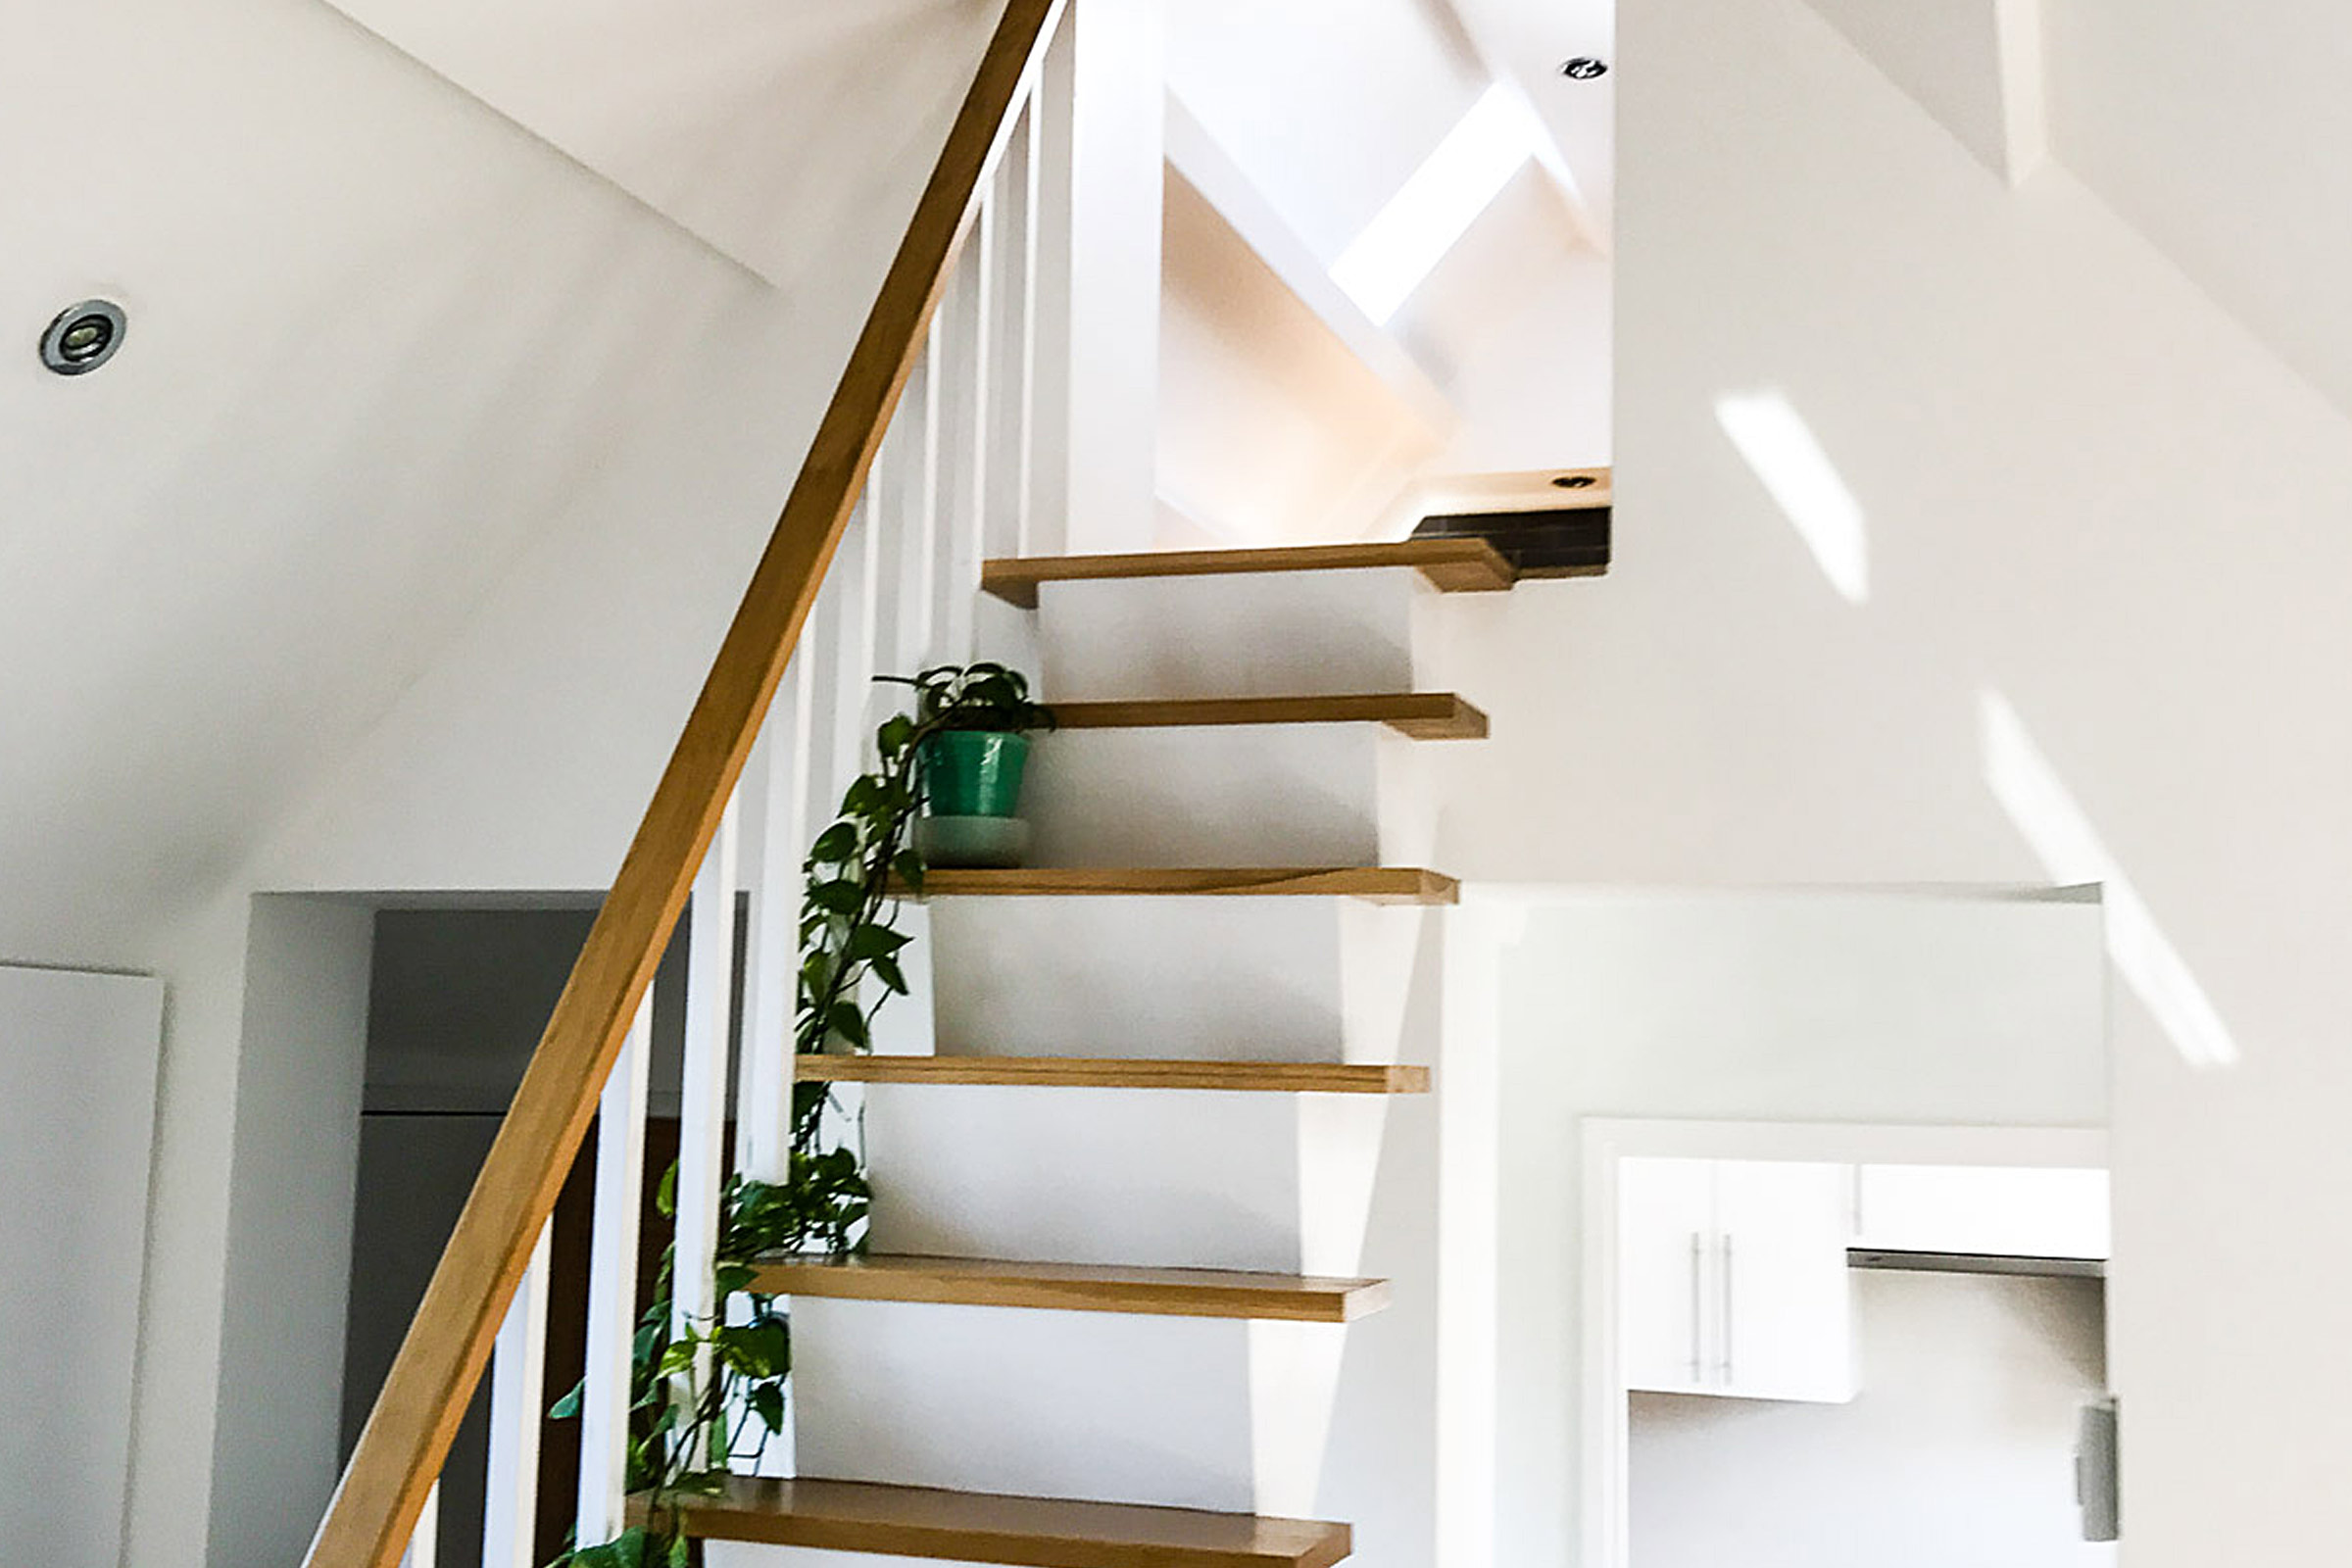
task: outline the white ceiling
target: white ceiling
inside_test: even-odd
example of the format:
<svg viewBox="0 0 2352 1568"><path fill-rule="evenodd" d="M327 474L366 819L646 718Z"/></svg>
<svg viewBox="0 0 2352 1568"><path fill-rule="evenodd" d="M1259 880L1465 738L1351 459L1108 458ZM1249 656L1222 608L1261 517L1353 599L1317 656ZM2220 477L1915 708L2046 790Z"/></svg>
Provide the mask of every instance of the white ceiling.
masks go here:
<svg viewBox="0 0 2352 1568"><path fill-rule="evenodd" d="M2053 152L2277 353L2348 412L2352 409L2352 162L2343 153L2352 143L2352 8L2321 0L2066 0L2048 11Z"/></svg>
<svg viewBox="0 0 2352 1568"><path fill-rule="evenodd" d="M934 157L1003 6L993 0L327 0L351 18L775 284L788 284L823 253L826 235L871 200L871 171ZM848 121L864 132L861 164L805 157ZM874 103L912 108L885 119L861 112Z"/></svg>
<svg viewBox="0 0 2352 1568"><path fill-rule="evenodd" d="M1614 135L1616 89L1621 63L1616 60L1615 0L1422 0L1435 12L1451 12L1464 38L1494 77L1516 83L1547 123L1584 207L1579 219L1598 247L1607 250L1612 232L1615 180ZM1569 80L1558 73L1563 62L1581 55L1610 63L1611 74L1586 81Z"/></svg>
<svg viewBox="0 0 2352 1568"><path fill-rule="evenodd" d="M790 476L814 361L838 363L921 176L856 152L871 212L847 222L821 211L786 227L821 236L833 262L827 288L780 292L321 4L80 0L71 29L86 73L58 69L58 20L43 7L0 7L0 143L24 153L0 164L0 958L135 965L172 917L214 893L280 817L396 705L523 559L560 573L581 543L712 564L724 603L689 605L688 624L723 612ZM96 293L121 298L131 316L122 353L99 373L66 381L40 369L29 345L61 305ZM624 573L616 597L584 608L557 633L586 645L634 639ZM531 716L561 729L606 697L588 678L539 690ZM843 122L824 145L867 149L906 128ZM480 775L451 787L512 794L513 782ZM528 770L527 757L482 753L479 765Z"/></svg>

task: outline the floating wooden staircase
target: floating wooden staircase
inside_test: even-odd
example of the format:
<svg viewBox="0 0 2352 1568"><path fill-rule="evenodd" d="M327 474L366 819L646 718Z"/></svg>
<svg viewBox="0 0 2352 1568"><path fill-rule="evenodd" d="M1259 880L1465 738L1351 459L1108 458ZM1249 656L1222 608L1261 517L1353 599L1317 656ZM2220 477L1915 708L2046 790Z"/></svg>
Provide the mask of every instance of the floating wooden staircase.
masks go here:
<svg viewBox="0 0 2352 1568"><path fill-rule="evenodd" d="M1317 1568L1349 1555L1352 1532L1346 1524L857 1482L739 1480L723 1495L690 1505L683 1524L690 1535L712 1539L1044 1568ZM799 1298L1344 1325L1388 1305L1387 1281L1227 1270L1086 1265L886 1253L852 1259L773 1258L761 1263L753 1289ZM1417 1096L1432 1087L1427 1066L1324 1060L960 1054L800 1056L794 1070L802 1081L878 1086L1224 1091L1260 1095ZM1402 906L1450 905L1459 898L1456 879L1425 867L1378 865L936 869L924 877L921 899L1320 899ZM1297 572L1413 571L1444 592L1494 591L1511 586L1513 568L1481 539L1442 539L1369 546L988 562L983 586L1015 605L1036 607L1041 584ZM1379 725L1418 742L1485 738L1489 717L1456 692L1404 691L1269 696L1120 697L1053 703L1061 732L1258 726Z"/></svg>
<svg viewBox="0 0 2352 1568"><path fill-rule="evenodd" d="M1407 737L1422 740L1482 739L1489 733L1488 715L1455 694L1439 692L1373 695L1061 703L1053 706L1058 730L1378 722Z"/></svg>
<svg viewBox="0 0 2352 1568"><path fill-rule="evenodd" d="M1347 1525L1170 1508L1001 1495L850 1482L734 1477L717 1495L690 1500L682 1521L687 1534L701 1539L1033 1568L1328 1568L1349 1555L1352 1535Z"/></svg>
<svg viewBox="0 0 2352 1568"><path fill-rule="evenodd" d="M990 560L983 567L982 589L1019 608L1037 608L1040 584L1054 582L1280 572L1410 568L1442 592L1490 592L1510 589L1517 575L1512 565L1491 544L1477 538L1424 538L1386 543L1280 548Z"/></svg>
<svg viewBox="0 0 2352 1568"><path fill-rule="evenodd" d="M803 1055L796 1064L796 1077L803 1081L870 1084L1136 1089L1306 1094L1313 1093L1405 1095L1426 1093L1430 1085L1429 1069L1415 1064L1363 1064L1245 1059L1211 1060L1096 1057L957 1055Z"/></svg>
<svg viewBox="0 0 2352 1568"><path fill-rule="evenodd" d="M1076 432L1027 372L1040 347L1066 352L1066 281L1045 264L1071 243L1069 74L1046 66L1066 0L1008 0L751 580L309 1552L305 1568L393 1568L412 1547L426 1562L444 1461L488 1369L493 1439L486 1558L530 1561L551 1271L543 1244L558 1192L592 1126L598 1143L576 1539L620 1536L633 1384L653 978L683 918L690 927L674 1274L681 1313L713 1316L728 1126L742 1172L777 1179L792 1157L778 1112L791 1082L1249 1091L1206 1108L1178 1097L871 1096L874 1241L904 1245L857 1259L768 1258L750 1288L793 1298L794 1461L825 1479L739 1479L683 1506L685 1533L708 1540L1036 1568L1329 1568L1353 1550L1352 1526L1288 1517L1328 1507L1364 1521L1366 1568L1424 1568L1446 1486L1435 1446L1440 1293L1416 1289L1391 1313L1386 1280L1334 1276L1375 1256L1425 1285L1437 1266L1439 1145L1425 1105L1426 1066L1353 1064L1350 1055L1437 1056L1446 951L1432 907L1457 902L1455 879L1418 866L1443 760L1344 727L1381 726L1418 742L1483 738L1488 715L1444 685L1430 595L1509 590L1517 569L1484 538L1140 555L985 559L1067 540L1046 487L994 482L1065 453ZM972 660L996 640L977 594L1040 612L1033 648L1066 736L1036 804L1046 868L934 871L923 879L937 1033L1040 1054L791 1059L806 813L856 776L876 675ZM1227 1264L1224 1269L993 1260L987 1253ZM1014 337L997 344L991 298L1028 299ZM1228 1513L1044 1494L1233 1503ZM1256 1040L1267 1060L1202 1059ZM750 895L751 936L737 944L738 894ZM1149 1056L1095 1057L1132 1038Z"/></svg>
<svg viewBox="0 0 2352 1568"><path fill-rule="evenodd" d="M925 874L920 896L925 899L978 897L1126 897L1130 896L1350 898L1378 904L1449 905L1459 901L1457 880L1428 869L1404 867L1052 868L1011 869L938 869Z"/></svg>
<svg viewBox="0 0 2352 1568"><path fill-rule="evenodd" d="M851 1258L780 1257L760 1262L751 1289L763 1294L860 1300L1346 1324L1379 1310L1389 1302L1387 1282L1199 1269L1138 1268L938 1257L876 1255Z"/></svg>

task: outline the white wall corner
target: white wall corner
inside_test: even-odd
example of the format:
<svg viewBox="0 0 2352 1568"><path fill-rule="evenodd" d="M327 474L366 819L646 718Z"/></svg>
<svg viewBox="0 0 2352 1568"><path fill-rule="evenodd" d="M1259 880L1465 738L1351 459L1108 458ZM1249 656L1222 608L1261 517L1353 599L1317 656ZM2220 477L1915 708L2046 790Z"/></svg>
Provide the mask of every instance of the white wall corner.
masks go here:
<svg viewBox="0 0 2352 1568"><path fill-rule="evenodd" d="M2024 184L2048 159L2048 92L2046 73L2046 48L2042 0L1993 0L1995 36L2000 72L2006 174L2012 187Z"/></svg>
<svg viewBox="0 0 2352 1568"><path fill-rule="evenodd" d="M1375 322L1332 278L1328 268L1266 194L1175 91L1165 99L1165 155L1168 165L1206 201L1296 296L1438 436L1449 434L1460 422L1458 412L1423 367L1387 329Z"/></svg>

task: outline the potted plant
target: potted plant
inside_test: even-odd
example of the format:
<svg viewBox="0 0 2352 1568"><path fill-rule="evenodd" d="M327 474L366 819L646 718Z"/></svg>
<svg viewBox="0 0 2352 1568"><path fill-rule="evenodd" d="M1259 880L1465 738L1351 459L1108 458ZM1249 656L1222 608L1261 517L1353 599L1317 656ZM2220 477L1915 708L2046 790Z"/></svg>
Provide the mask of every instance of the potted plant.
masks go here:
<svg viewBox="0 0 2352 1568"><path fill-rule="evenodd" d="M1028 847L1028 824L1017 815L1032 732L1054 727L1051 710L1031 700L1025 676L1001 664L981 662L965 666L941 666L902 680L915 689L916 782L924 812L915 824L915 847L927 864L948 867L1012 866L1020 864Z"/></svg>

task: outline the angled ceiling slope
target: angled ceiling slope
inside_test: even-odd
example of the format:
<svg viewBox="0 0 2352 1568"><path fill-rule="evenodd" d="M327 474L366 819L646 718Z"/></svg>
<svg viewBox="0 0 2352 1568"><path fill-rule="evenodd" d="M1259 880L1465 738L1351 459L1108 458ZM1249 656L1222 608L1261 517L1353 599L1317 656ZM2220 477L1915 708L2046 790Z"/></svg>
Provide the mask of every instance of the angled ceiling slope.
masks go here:
<svg viewBox="0 0 2352 1568"><path fill-rule="evenodd" d="M2014 184L2028 177L2046 151L2041 0L1940 0L1935 4L1889 4L1885 0L1809 0L1815 10L1990 170Z"/></svg>
<svg viewBox="0 0 2352 1568"><path fill-rule="evenodd" d="M985 0L856 0L856 4L757 0L327 0L354 21L769 281L786 286L816 259L838 220L871 207L877 171L887 171L910 207L1002 8ZM828 147L857 148L856 158L809 156Z"/></svg>

